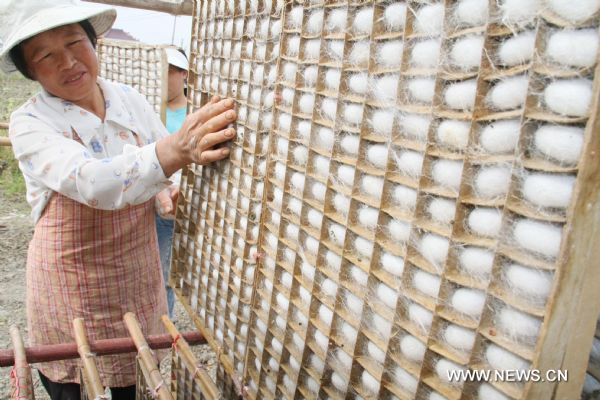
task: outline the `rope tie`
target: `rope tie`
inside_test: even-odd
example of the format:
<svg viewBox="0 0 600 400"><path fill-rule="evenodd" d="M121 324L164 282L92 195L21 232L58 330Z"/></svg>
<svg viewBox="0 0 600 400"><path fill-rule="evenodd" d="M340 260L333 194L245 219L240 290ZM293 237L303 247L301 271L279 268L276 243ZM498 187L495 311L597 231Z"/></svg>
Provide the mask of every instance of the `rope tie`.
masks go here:
<svg viewBox="0 0 600 400"><path fill-rule="evenodd" d="M176 334L178 335L173 339L172 344L172 348L176 351L178 351L177 344L177 342L181 339L181 335L180 334Z"/></svg>
<svg viewBox="0 0 600 400"><path fill-rule="evenodd" d="M152 391L151 395L155 400L158 396L158 392L162 386L164 382L162 379L158 384Z"/></svg>

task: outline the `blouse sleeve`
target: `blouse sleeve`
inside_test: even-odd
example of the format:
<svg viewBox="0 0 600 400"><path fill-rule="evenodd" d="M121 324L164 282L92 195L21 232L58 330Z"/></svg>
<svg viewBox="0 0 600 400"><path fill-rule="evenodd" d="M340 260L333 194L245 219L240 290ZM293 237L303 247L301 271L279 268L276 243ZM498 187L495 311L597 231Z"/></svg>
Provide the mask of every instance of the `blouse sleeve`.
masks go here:
<svg viewBox="0 0 600 400"><path fill-rule="evenodd" d="M78 142L64 136L36 117L26 113L15 113L11 116L10 135L15 155L24 174L52 190L60 193L77 201L99 209L118 209L133 204L140 204L148 200L170 184L165 176L157 158L154 142L141 147L126 145L121 155L102 159L93 158L87 148Z"/></svg>

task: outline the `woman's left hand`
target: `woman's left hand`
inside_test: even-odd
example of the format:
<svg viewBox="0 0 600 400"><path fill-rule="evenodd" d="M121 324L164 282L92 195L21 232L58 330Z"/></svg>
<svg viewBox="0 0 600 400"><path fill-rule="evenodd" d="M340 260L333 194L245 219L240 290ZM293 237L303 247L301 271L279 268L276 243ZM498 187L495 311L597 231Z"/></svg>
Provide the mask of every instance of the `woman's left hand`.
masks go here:
<svg viewBox="0 0 600 400"><path fill-rule="evenodd" d="M155 200L155 204L158 214L163 218L171 219L175 217L175 209L179 193L179 187L175 186L171 186L163 190L157 194Z"/></svg>

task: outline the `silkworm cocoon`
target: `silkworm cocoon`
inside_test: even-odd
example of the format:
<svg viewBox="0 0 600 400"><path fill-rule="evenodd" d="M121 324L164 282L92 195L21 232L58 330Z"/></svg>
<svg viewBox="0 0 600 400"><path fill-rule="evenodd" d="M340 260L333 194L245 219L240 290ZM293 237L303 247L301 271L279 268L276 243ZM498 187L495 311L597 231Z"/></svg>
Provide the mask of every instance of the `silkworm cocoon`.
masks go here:
<svg viewBox="0 0 600 400"><path fill-rule="evenodd" d="M366 286L368 281L368 274L359 267L357 266L353 266L350 271L351 276L354 281L358 284L362 286Z"/></svg>
<svg viewBox="0 0 600 400"><path fill-rule="evenodd" d="M315 182L312 186L311 191L312 194L316 200L323 201L325 200L326 188L326 186L319 182Z"/></svg>
<svg viewBox="0 0 600 400"><path fill-rule="evenodd" d="M385 352L378 347L377 345L370 341L368 341L367 346L367 350L371 357L376 361L381 364L383 364L385 360Z"/></svg>
<svg viewBox="0 0 600 400"><path fill-rule="evenodd" d="M439 185L457 192L460 186L463 165L462 161L441 159L434 162L432 168L432 175L433 181Z"/></svg>
<svg viewBox="0 0 600 400"><path fill-rule="evenodd" d="M271 27L271 36L274 37L274 38L279 36L281 32L281 21L277 20L277 21L272 22Z"/></svg>
<svg viewBox="0 0 600 400"><path fill-rule="evenodd" d="M469 80L463 81L451 84L447 87L444 93L444 101L450 108L458 110L472 110L475 102L476 92L476 79L471 79Z"/></svg>
<svg viewBox="0 0 600 400"><path fill-rule="evenodd" d="M541 4L541 0L505 0L499 5L502 15L502 23L509 25L525 25L531 22L536 16Z"/></svg>
<svg viewBox="0 0 600 400"><path fill-rule="evenodd" d="M282 205L283 195L283 191L282 190L278 188L274 188L273 193L273 204L277 206L277 207L281 207ZM282 174L277 170L277 165L280 163L276 163L275 173L278 180L283 181L278 175ZM285 166L284 168L282 177L283 176L285 175ZM284 164L279 164L282 165Z"/></svg>
<svg viewBox="0 0 600 400"><path fill-rule="evenodd" d="M295 225L290 224L286 226L286 230L285 234L288 239L293 240L297 240L299 232L299 227Z"/></svg>
<svg viewBox="0 0 600 400"><path fill-rule="evenodd" d="M466 121L452 120L444 120L439 125L437 131L437 137L440 142L441 143L451 148L460 150L466 148L468 144L470 127L470 123ZM446 93L448 94L450 87Z"/></svg>
<svg viewBox="0 0 600 400"><path fill-rule="evenodd" d="M432 102L435 92L435 78L414 78L409 81L408 85L408 89L411 97L415 100L420 102L429 104Z"/></svg>
<svg viewBox="0 0 600 400"><path fill-rule="evenodd" d="M372 91L375 99L381 102L394 102L397 97L398 84L399 80L398 76L386 75L376 80Z"/></svg>
<svg viewBox="0 0 600 400"><path fill-rule="evenodd" d="M371 32L373 24L373 7L365 7L357 12L354 18L352 26L355 34L367 34Z"/></svg>
<svg viewBox="0 0 600 400"><path fill-rule="evenodd" d="M286 170L285 165L279 162L276 162L275 165L274 170L276 179L280 181L283 181L285 177L285 174Z"/></svg>
<svg viewBox="0 0 600 400"><path fill-rule="evenodd" d="M304 53L304 58L307 60L318 60L320 51L320 39L310 39L312 40L308 40L305 42Z"/></svg>
<svg viewBox="0 0 600 400"><path fill-rule="evenodd" d="M362 41L354 44L350 52L348 59L351 64L357 66L362 66L368 64L370 51L369 46L370 48L370 43L367 41Z"/></svg>
<svg viewBox="0 0 600 400"><path fill-rule="evenodd" d="M266 325L262 320L258 319L256 321L256 325L258 329L262 334L266 333L267 326Z"/></svg>
<svg viewBox="0 0 600 400"><path fill-rule="evenodd" d="M441 380L449 384L454 385L462 385L463 382L452 379L452 374L457 374L454 376L460 376L461 371L465 371L465 368L451 361L444 358L438 360L435 366L436 373Z"/></svg>
<svg viewBox="0 0 600 400"><path fill-rule="evenodd" d="M475 332L461 326L453 324L449 324L446 328L443 333L443 338L447 341L449 345L461 351L470 352L473 347L475 340Z"/></svg>
<svg viewBox="0 0 600 400"><path fill-rule="evenodd" d="M543 125L534 133L534 142L536 149L544 155L563 163L574 164L579 160L583 143L583 128L563 126Z"/></svg>
<svg viewBox="0 0 600 400"><path fill-rule="evenodd" d="M369 146L366 156L368 161L374 166L381 169L385 169L387 162L388 152L387 145L377 144Z"/></svg>
<svg viewBox="0 0 600 400"><path fill-rule="evenodd" d="M300 365L298 361L293 357L290 357L289 360L290 366L293 371L297 373L300 369Z"/></svg>
<svg viewBox="0 0 600 400"><path fill-rule="evenodd" d="M432 35L436 35L441 34L444 14L444 7L443 3L434 3L422 7L415 13L414 27L415 31L421 33Z"/></svg>
<svg viewBox="0 0 600 400"><path fill-rule="evenodd" d="M376 293L377 291L377 296L382 303L393 310L396 306L397 296L397 291L382 283L377 286Z"/></svg>
<svg viewBox="0 0 600 400"><path fill-rule="evenodd" d="M528 83L528 78L524 75L507 78L495 84L488 95L487 102L494 109L502 111L515 109L521 107L525 101L527 93Z"/></svg>
<svg viewBox="0 0 600 400"><path fill-rule="evenodd" d="M426 139L429 128L431 121L431 117L414 114L404 114L400 119L400 125L405 135L422 141Z"/></svg>
<svg viewBox="0 0 600 400"><path fill-rule="evenodd" d="M316 83L317 79L318 71L316 66L309 66L304 69L303 73L304 81L304 85L308 87L314 87Z"/></svg>
<svg viewBox="0 0 600 400"><path fill-rule="evenodd" d="M502 214L499 209L485 208L476 208L470 212L468 218L467 223L470 229L475 233L482 236L494 238L497 237L500 231L502 220Z"/></svg>
<svg viewBox="0 0 600 400"><path fill-rule="evenodd" d="M299 51L300 41L300 37L298 36L292 36L288 38L287 43L286 50L286 54L291 57L295 57L298 55Z"/></svg>
<svg viewBox="0 0 600 400"><path fill-rule="evenodd" d="M383 14L384 23L387 31L398 31L404 28L406 16L406 4L402 2L396 2L398 3L393 3L387 6Z"/></svg>
<svg viewBox="0 0 600 400"><path fill-rule="evenodd" d="M342 247L344 242L345 236L345 228L340 225L336 224L332 224L329 228L329 235L332 241L339 246Z"/></svg>
<svg viewBox="0 0 600 400"><path fill-rule="evenodd" d="M514 66L528 63L533 57L535 46L535 31L526 31L504 41L500 46L498 51L499 63L506 66Z"/></svg>
<svg viewBox="0 0 600 400"><path fill-rule="evenodd" d="M509 167L496 166L483 168L475 175L475 190L478 195L484 198L490 199L505 196L509 187L511 176Z"/></svg>
<svg viewBox="0 0 600 400"><path fill-rule="evenodd" d="M314 11L310 14L306 23L306 31L308 34L315 35L320 33L322 29L323 23L324 11L321 9L319 9Z"/></svg>
<svg viewBox="0 0 600 400"><path fill-rule="evenodd" d="M340 366L343 370L344 372L349 373L351 369L352 361L352 357L347 354L346 352L338 348L335 353L335 356L336 360L340 362Z"/></svg>
<svg viewBox="0 0 600 400"><path fill-rule="evenodd" d="M361 379L362 385L366 392L372 394L370 395L374 395L378 394L380 387L380 382L374 377L365 370L361 375Z"/></svg>
<svg viewBox="0 0 600 400"><path fill-rule="evenodd" d="M329 13L326 21L325 28L328 32L333 33L342 32L346 26L347 12L346 8L333 8Z"/></svg>
<svg viewBox="0 0 600 400"><path fill-rule="evenodd" d="M397 67L401 64L404 45L403 41L397 40L399 41L392 41L386 42L378 47L377 60L379 65L390 68Z"/></svg>
<svg viewBox="0 0 600 400"><path fill-rule="evenodd" d="M464 288L458 288L451 297L451 304L454 309L461 313L469 316L475 319L478 319L482 312L485 302L485 294L482 292L474 289Z"/></svg>
<svg viewBox="0 0 600 400"><path fill-rule="evenodd" d="M362 312L364 302L359 298L349 292L345 292L344 296L344 300L348 310L354 314L356 316L360 316Z"/></svg>
<svg viewBox="0 0 600 400"><path fill-rule="evenodd" d="M354 155L354 156L358 155L360 140L359 135L345 135L340 141L340 146L343 151L350 155Z"/></svg>
<svg viewBox="0 0 600 400"><path fill-rule="evenodd" d="M571 22L579 22L587 19L594 15L600 8L600 0L580 0L576 2L572 2L565 0L548 0L547 2L549 7L557 14Z"/></svg>
<svg viewBox="0 0 600 400"><path fill-rule="evenodd" d="M314 266L304 261L301 265L301 272L303 277L308 280L312 282L314 278L315 270ZM310 302L310 295L309 293L308 299Z"/></svg>
<svg viewBox="0 0 600 400"><path fill-rule="evenodd" d="M416 303L411 303L408 308L410 320L416 325L420 327L424 331L429 331L433 318L433 314L428 310Z"/></svg>
<svg viewBox="0 0 600 400"><path fill-rule="evenodd" d="M441 283L441 279L437 276L431 274L424 271L419 270L414 273L412 281L415 288L421 292L429 296L436 298L438 294L440 287Z"/></svg>
<svg viewBox="0 0 600 400"><path fill-rule="evenodd" d="M274 350L276 354L281 354L283 347L280 341L274 337L272 340L271 345L272 349Z"/></svg>
<svg viewBox="0 0 600 400"><path fill-rule="evenodd" d="M416 190L405 186L400 185L396 185L391 192L393 200L397 205L408 210L413 210L416 204L416 199L417 195Z"/></svg>
<svg viewBox="0 0 600 400"><path fill-rule="evenodd" d="M314 337L315 341L322 351L324 353L327 351L327 347L330 339L321 332L317 330L314 333Z"/></svg>
<svg viewBox="0 0 600 400"><path fill-rule="evenodd" d="M366 258L370 258L373 251L373 242L365 239L357 235L355 242L355 247L357 252L362 256ZM375 219L370 219L366 222L371 224L376 227L377 215L378 210L371 209L366 207L367 210L375 210ZM360 212L359 213L359 220L361 219ZM367 217L363 215L363 219ZM368 225L367 228L372 229ZM367 224L362 224L365 225Z"/></svg>
<svg viewBox="0 0 600 400"><path fill-rule="evenodd" d="M303 7L301 6L297 6L293 8L292 8L287 15L287 27L291 29L297 29L301 28L303 15Z"/></svg>
<svg viewBox="0 0 600 400"><path fill-rule="evenodd" d="M327 251L325 258L327 263L327 264L331 270L338 273L341 266L342 258L339 256L335 253L331 251Z"/></svg>
<svg viewBox="0 0 600 400"><path fill-rule="evenodd" d="M510 400L509 398L500 392L488 383L484 383L479 387L478 392L478 400Z"/></svg>
<svg viewBox="0 0 600 400"><path fill-rule="evenodd" d="M253 89L250 95L250 100L252 104L257 105L259 104L261 97L261 91L258 87L257 89Z"/></svg>
<svg viewBox="0 0 600 400"><path fill-rule="evenodd" d="M475 26L483 25L487 21L488 15L488 1L484 0L462 0L458 2L454 11L454 17L458 25Z"/></svg>
<svg viewBox="0 0 600 400"><path fill-rule="evenodd" d="M344 42L340 40L331 40L333 41L329 41L328 47L329 53L330 58L335 61L341 61L343 57L344 49Z"/></svg>
<svg viewBox="0 0 600 400"><path fill-rule="evenodd" d="M485 150L493 154L497 154L513 152L518 140L520 132L520 122L517 120L502 120L488 124L482 131L480 137L480 144Z"/></svg>
<svg viewBox="0 0 600 400"><path fill-rule="evenodd" d="M341 332L344 337L350 346L353 346L357 336L357 332L355 328L345 322L344 321L341 327Z"/></svg>
<svg viewBox="0 0 600 400"><path fill-rule="evenodd" d="M310 292L304 288L300 286L299 290L299 294L301 299L303 303L307 306L310 304L311 296ZM314 275L314 270L313 272L313 277Z"/></svg>
<svg viewBox="0 0 600 400"><path fill-rule="evenodd" d="M298 199L292 198L291 198L288 203L288 210L298 216L300 216L300 215L302 204Z"/></svg>
<svg viewBox="0 0 600 400"><path fill-rule="evenodd" d="M391 274L397 276L401 276L404 268L404 259L386 252L382 254L380 261L382 268Z"/></svg>
<svg viewBox="0 0 600 400"><path fill-rule="evenodd" d="M277 71L276 68L270 68L267 78L267 84L270 86L274 85L276 80L277 75ZM277 49L279 49L279 47L274 47ZM271 56L273 57L274 55L272 54Z"/></svg>
<svg viewBox="0 0 600 400"><path fill-rule="evenodd" d="M400 344L400 349L403 355L410 360L419 363L422 361L426 350L426 345L412 335L408 334L401 339Z"/></svg>
<svg viewBox="0 0 600 400"><path fill-rule="evenodd" d="M383 109L379 109L372 113L372 116L369 121L373 129L376 134L388 137L392 134L395 113L393 110ZM394 87L394 91L396 90Z"/></svg>
<svg viewBox="0 0 600 400"><path fill-rule="evenodd" d="M596 63L598 51L598 34L596 29L583 29L581 30L560 30L553 33L549 38L546 48L546 53L551 60L562 65L584 68L591 67Z"/></svg>
<svg viewBox="0 0 600 400"><path fill-rule="evenodd" d="M281 293L278 293L276 296L276 301L279 307L285 312L287 312L289 304L289 300Z"/></svg>
<svg viewBox="0 0 600 400"><path fill-rule="evenodd" d="M351 75L348 79L348 87L355 93L363 95L367 93L368 87L368 73L356 73Z"/></svg>
<svg viewBox="0 0 600 400"><path fill-rule="evenodd" d="M412 375L404 369L398 366L394 370L394 374L395 382L403 389L409 393L412 394L416 393L417 388L418 384L418 380Z"/></svg>
<svg viewBox="0 0 600 400"><path fill-rule="evenodd" d="M315 99L313 94L306 93L301 96L298 104L301 112L305 114L309 114L312 112L314 104Z"/></svg>
<svg viewBox="0 0 600 400"><path fill-rule="evenodd" d="M331 379L333 386L334 384L335 388L341 392L345 392L348 385L348 383L347 379L341 376L336 372L335 372L331 375Z"/></svg>
<svg viewBox="0 0 600 400"><path fill-rule="evenodd" d="M321 226L322 218L323 218L323 214L318 211L314 209L310 209L307 214L307 218L309 222L310 225L317 229Z"/></svg>
<svg viewBox="0 0 600 400"><path fill-rule="evenodd" d="M461 269L470 274L479 277L486 277L491 273L494 257L493 253L485 249L474 247L465 247L460 251L459 258L459 262Z"/></svg>
<svg viewBox="0 0 600 400"><path fill-rule="evenodd" d="M262 21L261 22L259 28L258 37L262 39L266 39L268 37L269 29L269 21L270 20L266 19Z"/></svg>
<svg viewBox="0 0 600 400"><path fill-rule="evenodd" d="M510 264L506 270L506 282L509 287L519 294L531 298L535 301L544 301L549 295L552 285L552 275L550 272L524 267L518 264Z"/></svg>
<svg viewBox="0 0 600 400"><path fill-rule="evenodd" d="M383 178L371 176L366 174L361 180L361 190L365 193L371 196L379 199L383 190L383 185L384 183Z"/></svg>
<svg viewBox="0 0 600 400"><path fill-rule="evenodd" d="M308 121L303 120L298 123L298 134L301 139L305 140L305 141L309 139L311 130L311 123Z"/></svg>
<svg viewBox="0 0 600 400"><path fill-rule="evenodd" d="M554 81L547 85L544 91L544 101L547 107L552 111L558 114L563 115L579 117L583 117L587 115L592 97L592 82L588 79L566 79Z"/></svg>
<svg viewBox="0 0 600 400"><path fill-rule="evenodd" d="M325 325L330 326L333 318L333 313L329 308L322 304L319 308L318 315L319 313L319 318Z"/></svg>
<svg viewBox="0 0 600 400"><path fill-rule="evenodd" d="M297 66L295 63L287 62L283 64L283 76L286 81L291 82L295 82L296 74L297 70ZM293 97L293 90L292 92L292 99ZM289 104L292 101L288 101Z"/></svg>
<svg viewBox="0 0 600 400"><path fill-rule="evenodd" d="M266 236L267 244L274 250L277 248L278 240L276 236L270 233L269 232Z"/></svg>
<svg viewBox="0 0 600 400"><path fill-rule="evenodd" d="M410 64L416 67L427 68L435 68L437 65L440 52L441 42L439 39L428 39L415 44L411 52L410 60Z"/></svg>
<svg viewBox="0 0 600 400"><path fill-rule="evenodd" d="M338 167L337 176L341 184L348 186L352 186L354 179L355 168L354 167L343 164L342 164Z"/></svg>
<svg viewBox="0 0 600 400"><path fill-rule="evenodd" d="M395 155L396 162L399 170L403 173L413 178L417 178L421 175L421 171L423 160L423 154L415 151L409 150L404 150L399 155Z"/></svg>
<svg viewBox="0 0 600 400"><path fill-rule="evenodd" d="M340 70L336 69L328 69L325 74L325 84L328 89L333 90L337 90L339 86L340 82L341 73Z"/></svg>
<svg viewBox="0 0 600 400"><path fill-rule="evenodd" d="M525 370L529 368L529 362L502 348L492 343L485 351L485 356L490 366L497 370Z"/></svg>
<svg viewBox="0 0 600 400"><path fill-rule="evenodd" d="M360 124L362 120L363 112L363 106L358 104L351 103L345 105L343 113L344 113L344 117L345 121L351 125L355 126Z"/></svg>
<svg viewBox="0 0 600 400"><path fill-rule="evenodd" d="M515 223L513 234L516 241L523 248L547 257L554 258L559 254L562 231L561 227L549 223L539 222L527 219L521 219Z"/></svg>
<svg viewBox="0 0 600 400"><path fill-rule="evenodd" d="M283 113L279 115L278 125L278 129L283 132L289 132L291 125L292 119L291 115L286 113Z"/></svg>
<svg viewBox="0 0 600 400"><path fill-rule="evenodd" d="M345 216L347 215L350 207L350 199L347 197L341 194L337 193L334 197L333 200L333 204L335 209L341 214Z"/></svg>
<svg viewBox="0 0 600 400"><path fill-rule="evenodd" d="M335 120L336 113L337 109L337 104L335 100L330 98L327 98L322 100L321 107L321 115L328 119L329 120Z"/></svg>
<svg viewBox="0 0 600 400"><path fill-rule="evenodd" d="M294 90L289 88L284 88L281 93L281 97L282 101L285 105L291 106L294 96Z"/></svg>
<svg viewBox="0 0 600 400"><path fill-rule="evenodd" d="M285 158L287 153L289 143L287 139L279 137L277 140L277 152L280 157Z"/></svg>
<svg viewBox="0 0 600 400"><path fill-rule="evenodd" d="M306 147L302 146L296 146L292 151L293 158L297 165L305 165L308 159L308 150Z"/></svg>
<svg viewBox="0 0 600 400"><path fill-rule="evenodd" d="M499 313L498 318L498 327L511 338L527 338L531 339L538 337L541 321L532 316L510 308L505 306Z"/></svg>
<svg viewBox="0 0 600 400"><path fill-rule="evenodd" d="M279 316L276 316L274 321L276 326L281 330L285 330L285 326L286 324L284 319Z"/></svg>
<svg viewBox="0 0 600 400"><path fill-rule="evenodd" d="M484 36L468 36L455 42L450 52L450 60L453 65L465 70L469 70L478 67L481 61L481 57L484 41Z"/></svg>
<svg viewBox="0 0 600 400"><path fill-rule="evenodd" d="M525 177L522 190L524 198L534 204L542 207L565 208L569 205L575 180L575 177L570 175L563 175L540 173L534 173Z"/></svg>
<svg viewBox="0 0 600 400"><path fill-rule="evenodd" d="M407 242L409 238L411 225L405 222L397 220L391 220L388 224L388 231L390 235L393 240L402 243Z"/></svg>

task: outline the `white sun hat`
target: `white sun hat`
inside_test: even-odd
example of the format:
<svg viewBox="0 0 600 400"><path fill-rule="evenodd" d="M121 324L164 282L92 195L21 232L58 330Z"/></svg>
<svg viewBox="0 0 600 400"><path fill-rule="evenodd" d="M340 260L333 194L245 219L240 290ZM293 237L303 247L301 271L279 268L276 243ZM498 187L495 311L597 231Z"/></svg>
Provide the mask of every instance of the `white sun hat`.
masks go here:
<svg viewBox="0 0 600 400"><path fill-rule="evenodd" d="M187 71L189 67L189 63L188 62L187 57L175 48L169 47L165 49L167 54L168 63L183 70Z"/></svg>
<svg viewBox="0 0 600 400"><path fill-rule="evenodd" d="M98 37L110 29L116 18L116 11L113 7L96 5L85 3L78 0L0 0L0 69L6 73L15 71L16 69L9 56L9 51L21 42L38 34L57 27L87 20L91 23Z"/></svg>

